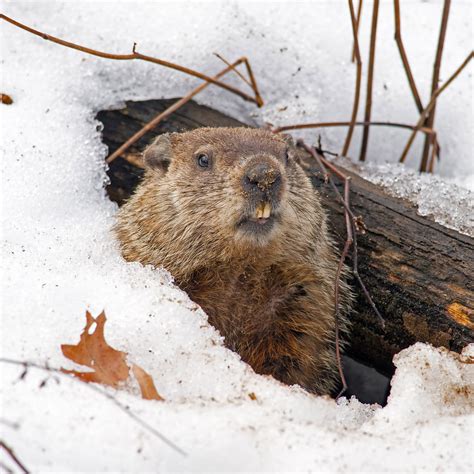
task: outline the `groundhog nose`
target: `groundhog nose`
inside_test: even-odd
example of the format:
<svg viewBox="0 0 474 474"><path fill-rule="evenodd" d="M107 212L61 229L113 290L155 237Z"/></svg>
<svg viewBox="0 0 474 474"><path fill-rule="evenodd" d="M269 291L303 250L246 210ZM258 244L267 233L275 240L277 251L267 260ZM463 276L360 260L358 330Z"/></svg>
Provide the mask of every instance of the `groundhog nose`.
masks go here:
<svg viewBox="0 0 474 474"><path fill-rule="evenodd" d="M247 172L245 178L247 186L252 187L256 187L262 191L268 190L277 185L281 180L281 175L279 171L270 165L265 163L257 163L250 168Z"/></svg>

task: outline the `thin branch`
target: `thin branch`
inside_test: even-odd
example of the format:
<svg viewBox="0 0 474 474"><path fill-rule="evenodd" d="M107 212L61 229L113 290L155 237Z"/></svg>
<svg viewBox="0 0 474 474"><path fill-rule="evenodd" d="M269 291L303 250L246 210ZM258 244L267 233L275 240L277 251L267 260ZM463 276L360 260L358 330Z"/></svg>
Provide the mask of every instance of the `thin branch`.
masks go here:
<svg viewBox="0 0 474 474"><path fill-rule="evenodd" d="M358 266L358 247L357 238L354 238L353 247L353 273L359 284L369 304L376 315L380 325L385 330L385 321L378 309L370 294L362 280L359 273ZM356 235L355 223L354 220L352 222L354 235Z"/></svg>
<svg viewBox="0 0 474 474"><path fill-rule="evenodd" d="M358 219L351 210L350 206L349 199L346 195L349 191L348 190L350 177L346 175L337 168L330 162L326 160L323 156L319 155L320 149L316 149L305 144L303 140L298 140L297 144L301 146L313 157L323 173L325 173L325 168L344 182L344 198L329 175L328 180L337 198L344 208L344 213L346 221L346 228L347 236L346 243L349 238L352 239L353 247L353 272L364 294L378 319L380 325L384 330L385 326L385 321L373 300L363 281L359 274L359 261L357 241L357 232L356 223Z"/></svg>
<svg viewBox="0 0 474 474"><path fill-rule="evenodd" d="M147 422L131 411L129 407L121 403L112 395L95 384L91 383L84 384L89 388L105 397L111 401L124 413L146 430L183 456L187 456L187 454L179 447L167 438ZM3 363L20 366L26 369L32 368L60 375L76 381L80 383L84 383L79 379L72 375L60 369L50 367L47 365L42 365L28 361L24 361L6 358L0 358L0 363Z"/></svg>
<svg viewBox="0 0 474 474"><path fill-rule="evenodd" d="M364 120L366 122L370 122L371 116L372 98L373 80L375 59L376 39L378 19L379 4L379 0L374 0L372 18L370 45L368 71L366 101ZM369 133L369 125L364 125L361 149L359 160L361 161L365 161L368 143Z"/></svg>
<svg viewBox="0 0 474 474"><path fill-rule="evenodd" d="M223 62L235 72L237 76L245 82L249 87L253 88L253 87L249 79L248 79L233 65L222 56L218 53L214 52L213 54L220 60Z"/></svg>
<svg viewBox="0 0 474 474"><path fill-rule="evenodd" d="M317 123L299 124L289 125L278 127L273 129L273 132L277 133L285 131L292 130L314 128L319 128L336 127L347 126L351 125L351 122L338 121L340 122L323 122ZM376 121L366 122L359 121L361 122L355 122L353 126L363 126L367 125L374 126L385 126L401 128L414 130L416 127L408 124L395 122L386 122ZM434 134L433 130L431 130L425 127L422 127L418 130L429 135Z"/></svg>
<svg viewBox="0 0 474 474"><path fill-rule="evenodd" d="M349 149L354 129L354 125L356 121L359 103L362 71L362 63L360 53L358 38L356 21L353 4L352 0L348 0L349 7L350 11L352 28L354 41L355 53L357 66L356 77L356 81L352 114L349 127L342 152L342 156L346 156Z"/></svg>
<svg viewBox="0 0 474 474"><path fill-rule="evenodd" d="M2 447L7 453L17 466L21 469L24 474L29 474L30 471L26 468L24 464L20 461L12 448L7 445L4 441L0 439L0 447Z"/></svg>
<svg viewBox="0 0 474 474"><path fill-rule="evenodd" d="M438 155L438 159L439 157L439 145L437 139L436 132L434 132L432 138L432 150L429 167L428 172L433 173L435 160Z"/></svg>
<svg viewBox="0 0 474 474"><path fill-rule="evenodd" d="M363 0L359 0L357 13L356 20L356 27L357 35L358 35L361 18L362 8L363 4ZM352 52L351 61L354 62L355 60L355 42L353 42L353 48Z"/></svg>
<svg viewBox="0 0 474 474"><path fill-rule="evenodd" d="M471 51L463 62L449 78L443 85L443 86L435 91L426 107L422 112L420 116L419 120L412 133L405 147L399 160L400 162L404 162L406 158L410 148L416 136L416 133L421 129L426 118L428 114L432 108L435 104L437 99L442 92L451 84L474 56L474 51Z"/></svg>
<svg viewBox="0 0 474 474"><path fill-rule="evenodd" d="M256 100L259 107L263 105L263 100L260 95L257 84L254 77L250 64L247 58L245 57L240 58L241 62L244 62L249 76L249 80L237 69L235 64L233 65L224 58L218 53L212 53L217 57L233 70L245 83L251 87L255 95Z"/></svg>
<svg viewBox="0 0 474 474"><path fill-rule="evenodd" d="M357 280L365 296L378 319L379 323L384 330L385 326L385 321L374 302L370 294L360 276L358 269L358 252L357 233L356 222L360 219L353 214L349 204L349 198L343 198L341 194L329 176L329 181L340 202L345 206L346 229L348 229L349 224L352 228L352 234L348 233L353 239L353 273ZM343 183L349 182L350 177L345 175L322 156L318 156L317 161L320 167L322 165L345 182ZM345 193L348 192L345 185ZM321 149L317 149L317 154ZM350 216L350 221L348 218Z"/></svg>
<svg viewBox="0 0 474 474"><path fill-rule="evenodd" d="M336 398L339 398L347 389L347 383L343 372L342 361L340 346L339 321L340 317L340 300L339 296L340 284L340 277L345 260L348 254L349 249L353 242L352 227L350 223L349 183L350 177L344 180L344 196L343 200L344 204L346 224L346 229L347 235L343 250L341 254L336 272L334 285L335 317L335 344L336 358L339 374L343 387ZM297 145L302 147L315 159L324 174L326 170L320 158L313 147L308 146L303 140L298 140ZM327 176L331 184L335 186L330 177Z"/></svg>
<svg viewBox="0 0 474 474"><path fill-rule="evenodd" d="M214 84L235 94L243 98L244 100L256 103L259 107L261 104L257 99L228 84L222 82L216 79L189 68L185 67L150 56L141 54L136 51L136 44L135 42L131 54L115 54L103 52L72 43L39 31L21 23L5 15L0 13L0 18L22 29L42 38L69 48L90 54L99 57L116 60L141 60L154 63L169 68L176 70Z"/></svg>
<svg viewBox="0 0 474 474"><path fill-rule="evenodd" d="M205 82L194 89L185 96L177 101L165 110L157 115L123 144L105 160L109 164L118 157L120 156L132 145L150 130L156 127L160 122L164 120L181 107L192 99L196 95L211 84L210 82ZM219 78L226 74L240 64L245 62L245 58L241 58L217 74L214 78Z"/></svg>
<svg viewBox="0 0 474 474"><path fill-rule="evenodd" d="M444 4L439 35L436 55L433 70L431 93L432 97L439 87L439 78L442 55L446 34L450 8L451 0L444 0ZM420 172L426 171L428 166L429 152L431 142L430 137L426 137L425 140L420 166ZM425 121L425 126L433 129L436 107L436 100Z"/></svg>
<svg viewBox="0 0 474 474"><path fill-rule="evenodd" d="M257 105L260 107L264 105L264 101L261 97L257 83L251 67L250 63L246 57L243 57L245 67L246 67L252 86L252 88L255 94Z"/></svg>
<svg viewBox="0 0 474 474"><path fill-rule="evenodd" d="M397 44L401 58L410 87L413 96L419 112L422 113L423 107L415 82L409 63L404 46L402 39L401 32L400 9L399 0L394 0L395 28L395 40Z"/></svg>

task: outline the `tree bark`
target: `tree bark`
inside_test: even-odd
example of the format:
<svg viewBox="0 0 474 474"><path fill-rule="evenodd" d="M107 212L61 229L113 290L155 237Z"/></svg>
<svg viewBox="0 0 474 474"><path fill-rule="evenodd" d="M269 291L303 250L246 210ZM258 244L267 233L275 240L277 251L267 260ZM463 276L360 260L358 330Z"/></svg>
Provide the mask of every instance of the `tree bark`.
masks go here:
<svg viewBox="0 0 474 474"><path fill-rule="evenodd" d="M392 356L417 341L427 342L459 352L466 344L474 342L474 239L439 225L428 218L419 216L411 203L388 195L379 187L344 169L344 173L351 176L351 206L354 214L361 216L367 228L366 233L358 236L359 273L386 322L386 328L382 329L356 282L352 281L356 296L355 311L351 314L352 328L349 355L389 375L393 372ZM247 126L214 110L191 101L128 150L125 156L112 162L108 171L110 179L107 191L112 200L122 204L132 192L141 179L143 171L140 167L140 153L156 134L188 130L204 126ZM111 153L156 115L172 104L175 100L153 100L140 102L128 102L125 109L99 112L96 118L104 124L103 139ZM345 240L345 225L342 207L320 173L312 173L312 183L319 191L329 215L331 229L341 250ZM314 164L310 163L314 171L319 171Z"/></svg>

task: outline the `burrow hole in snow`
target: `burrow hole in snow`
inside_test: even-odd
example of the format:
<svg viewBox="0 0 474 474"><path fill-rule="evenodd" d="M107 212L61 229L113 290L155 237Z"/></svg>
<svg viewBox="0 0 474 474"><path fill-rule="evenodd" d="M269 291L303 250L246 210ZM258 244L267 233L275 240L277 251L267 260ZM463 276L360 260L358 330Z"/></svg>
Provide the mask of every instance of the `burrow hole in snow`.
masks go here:
<svg viewBox="0 0 474 474"><path fill-rule="evenodd" d="M109 198L120 206L127 200L143 177L143 170L137 165L141 159L141 153L157 134L183 131L202 126L237 126L242 124L212 109L190 102L152 130L148 132L125 152L127 159L120 157L110 163L107 173L110 181L106 188ZM103 111L99 112L96 117L104 126L97 129L102 131L102 139L109 149L109 155L139 130L158 113L163 111L178 99L167 99L138 102L127 102L127 109ZM348 385L347 397L354 396L363 403L378 403L385 406L389 392L391 374L382 374L372 367L363 362L358 361L357 353L349 356L345 355L343 360L344 372Z"/></svg>

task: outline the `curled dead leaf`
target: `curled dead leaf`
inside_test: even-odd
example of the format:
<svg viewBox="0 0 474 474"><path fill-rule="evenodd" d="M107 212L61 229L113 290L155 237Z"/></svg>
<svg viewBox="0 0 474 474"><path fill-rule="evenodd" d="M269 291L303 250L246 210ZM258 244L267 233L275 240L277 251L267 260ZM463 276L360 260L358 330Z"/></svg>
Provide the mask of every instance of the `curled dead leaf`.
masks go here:
<svg viewBox="0 0 474 474"><path fill-rule="evenodd" d="M142 396L142 398L149 400L164 400L158 393L154 384L152 377L145 371L140 367L133 363L132 369L135 377L139 384Z"/></svg>
<svg viewBox="0 0 474 474"><path fill-rule="evenodd" d="M104 335L104 327L107 319L103 311L96 319L86 310L86 325L80 337L79 343L75 345L61 345L61 349L65 357L81 365L88 367L93 371L82 372L75 370L61 369L66 373L72 374L85 382L93 382L111 386L117 388L121 382L125 382L129 378L130 368L126 360L128 353L111 348L106 341ZM138 365L132 364L132 370L141 390L142 398L146 399L163 400L157 391L151 376Z"/></svg>
<svg viewBox="0 0 474 474"><path fill-rule="evenodd" d="M80 372L73 370L67 370L63 369L65 372L70 373L86 382L95 382L116 387L121 382L127 380L129 373L129 368L126 362L126 352L118 351L108 345L104 337L104 326L106 321L106 317L104 311L95 319L87 310L86 315L86 325L80 337L80 342L76 345L61 345L62 351L65 357L77 363L92 368L93 372ZM96 324L95 328L92 326Z"/></svg>

